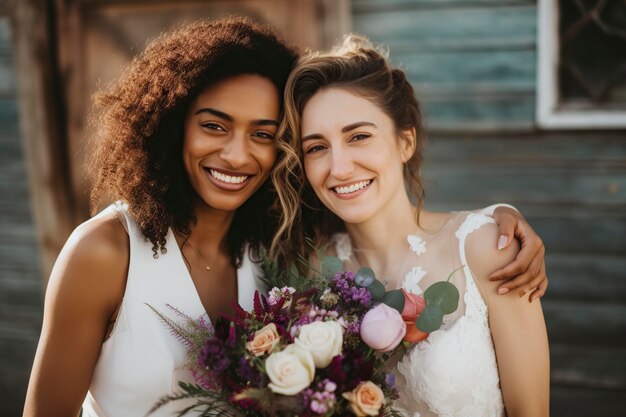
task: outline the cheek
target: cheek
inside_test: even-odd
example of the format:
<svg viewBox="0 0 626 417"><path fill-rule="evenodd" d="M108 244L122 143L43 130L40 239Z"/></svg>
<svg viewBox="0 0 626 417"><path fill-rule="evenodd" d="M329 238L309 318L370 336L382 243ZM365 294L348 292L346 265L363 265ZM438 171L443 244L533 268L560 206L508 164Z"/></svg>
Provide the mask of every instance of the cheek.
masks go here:
<svg viewBox="0 0 626 417"><path fill-rule="evenodd" d="M319 178L320 176L318 172L319 170L319 163L316 165L316 161L312 161L307 159L306 158L303 165L304 167L305 175L307 180L314 190L318 188Z"/></svg>
<svg viewBox="0 0 626 417"><path fill-rule="evenodd" d="M268 146L260 151L257 155L257 159L262 168L265 175L268 176L270 172L277 160L278 151L276 146Z"/></svg>

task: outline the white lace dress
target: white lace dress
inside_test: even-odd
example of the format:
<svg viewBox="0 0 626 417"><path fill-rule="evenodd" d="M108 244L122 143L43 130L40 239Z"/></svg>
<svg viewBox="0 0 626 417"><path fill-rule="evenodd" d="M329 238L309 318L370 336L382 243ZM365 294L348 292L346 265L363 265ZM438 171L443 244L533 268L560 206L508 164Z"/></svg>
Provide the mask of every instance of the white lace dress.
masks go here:
<svg viewBox="0 0 626 417"><path fill-rule="evenodd" d="M445 317L442 329L434 332L424 341L412 346L406 355L400 359L395 370L396 382L400 396L396 406L403 414L412 417L500 417L505 415L494 348L488 324L488 311L469 270L465 254L465 241L468 235L487 223L495 223L494 219L482 212L464 213L453 214L442 229L432 234L409 235L407 239L407 264L403 266L405 277L399 286L408 291L419 294L432 283L446 279L453 270L464 264L462 270L455 273L452 280L462 295L458 311ZM351 259L352 251L348 235L336 235L336 254L345 261Z"/></svg>

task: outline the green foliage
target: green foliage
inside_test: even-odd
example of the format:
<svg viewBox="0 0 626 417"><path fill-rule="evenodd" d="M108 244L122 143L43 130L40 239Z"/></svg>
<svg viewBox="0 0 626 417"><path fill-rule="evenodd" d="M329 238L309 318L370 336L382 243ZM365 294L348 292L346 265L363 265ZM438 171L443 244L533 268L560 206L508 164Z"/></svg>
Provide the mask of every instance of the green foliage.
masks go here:
<svg viewBox="0 0 626 417"><path fill-rule="evenodd" d="M300 397L296 396L287 396L273 393L269 388L265 388L261 389L257 388L252 388L244 391L237 395L237 399L242 399L247 398L255 400L261 408L271 415L277 414L280 410L281 415L291 415L295 416L304 410L304 405Z"/></svg>
<svg viewBox="0 0 626 417"><path fill-rule="evenodd" d="M202 417L222 416L231 417L239 417L240 415L230 404L229 398L222 393L208 390L196 384L192 384L183 382L179 382L180 392L170 395L162 397L145 416L148 416L168 403L174 401L191 398L197 399L193 405L177 411L176 417L181 417L192 411L200 411Z"/></svg>
<svg viewBox="0 0 626 417"><path fill-rule="evenodd" d="M456 286L449 282L445 281L441 281L435 283L428 287L424 293L424 298L428 305L436 305L440 307L444 314L449 314L455 311L458 307L459 299L460 295Z"/></svg>
<svg viewBox="0 0 626 417"><path fill-rule="evenodd" d="M416 322L416 327L421 331L429 333L439 329L442 325L444 313L442 309L438 305L432 304L427 304Z"/></svg>
<svg viewBox="0 0 626 417"><path fill-rule="evenodd" d="M416 327L422 331L429 333L439 329L443 322L443 315L450 314L457 310L459 302L460 296L459 292L455 285L449 282L454 273L463 267L463 265L450 273L446 281L437 282L428 287L423 295L427 305L416 322Z"/></svg>
<svg viewBox="0 0 626 417"><path fill-rule="evenodd" d="M382 299L382 302L391 307L395 309L401 314L404 308L405 300L404 295L401 290L390 290L385 293Z"/></svg>
<svg viewBox="0 0 626 417"><path fill-rule="evenodd" d="M338 273L343 269L343 265L342 261L338 258L333 256L323 256L321 264L321 274L324 278L328 279L332 279Z"/></svg>
<svg viewBox="0 0 626 417"><path fill-rule="evenodd" d="M374 271L368 267L361 267L355 275L355 283L362 287L369 287L373 284L376 279Z"/></svg>
<svg viewBox="0 0 626 417"><path fill-rule="evenodd" d="M308 259L302 255L298 255L295 261L285 267L281 267L277 261L270 259L267 251L263 249L260 251L261 265L263 272L262 282L268 290L274 287L280 288L287 286L294 288L297 291L305 291L311 288L324 288L327 284L325 277L314 264L314 259L320 259L322 268L324 263L332 264L335 269L338 266L335 260L325 261L324 250L316 248L312 240L307 238L306 242L309 247L311 252L316 254L316 258L312 259ZM340 263L337 273L341 270L341 262L337 257L336 260Z"/></svg>
<svg viewBox="0 0 626 417"><path fill-rule="evenodd" d="M372 284L368 287L367 287L371 294L373 300L376 301L382 301L384 296L385 296L385 288L381 281L375 280L374 280Z"/></svg>

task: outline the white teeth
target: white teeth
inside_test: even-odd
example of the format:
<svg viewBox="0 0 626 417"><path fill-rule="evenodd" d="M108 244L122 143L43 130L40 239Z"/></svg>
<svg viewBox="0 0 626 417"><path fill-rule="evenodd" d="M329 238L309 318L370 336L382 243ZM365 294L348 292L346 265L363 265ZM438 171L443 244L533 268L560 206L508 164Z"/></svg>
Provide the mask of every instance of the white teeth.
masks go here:
<svg viewBox="0 0 626 417"><path fill-rule="evenodd" d="M339 194L346 194L355 192L364 188L370 184L371 180L365 180L367 181L363 181L344 187L335 187L334 190Z"/></svg>
<svg viewBox="0 0 626 417"><path fill-rule="evenodd" d="M237 184L241 183L246 180L249 176L232 176L221 173L213 169L210 169L210 171L211 175L221 181L229 183Z"/></svg>

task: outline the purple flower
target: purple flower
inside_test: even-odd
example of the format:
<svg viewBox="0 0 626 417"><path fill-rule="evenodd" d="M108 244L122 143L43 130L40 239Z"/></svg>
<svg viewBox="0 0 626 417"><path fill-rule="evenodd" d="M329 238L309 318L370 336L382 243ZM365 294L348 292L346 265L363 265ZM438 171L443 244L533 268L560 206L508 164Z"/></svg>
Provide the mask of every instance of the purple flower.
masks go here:
<svg viewBox="0 0 626 417"><path fill-rule="evenodd" d="M355 284L354 279L354 273L350 272L340 272L335 277L333 284L336 290L344 301L344 302L351 303L353 302L365 307L369 306L371 303L371 293L367 288L361 287Z"/></svg>
<svg viewBox="0 0 626 417"><path fill-rule="evenodd" d="M317 384L317 391L310 388L308 388L301 393L302 397L305 403L308 403L308 406L311 411L316 414L324 414L333 409L336 403L336 396L334 392L337 387L335 383L328 379L324 379Z"/></svg>
<svg viewBox="0 0 626 417"><path fill-rule="evenodd" d="M263 380L262 376L257 369L250 365L248 361L245 356L240 357L238 366L236 371L243 381L248 381L254 386L259 386Z"/></svg>
<svg viewBox="0 0 626 417"><path fill-rule="evenodd" d="M222 341L214 337L206 340L198 358L198 364L201 369L207 369L212 371L217 374L224 372L230 365L230 361L228 357L228 352L226 347Z"/></svg>
<svg viewBox="0 0 626 417"><path fill-rule="evenodd" d="M395 380L395 375L392 373L387 373L385 379L385 383L387 387L393 389L395 386L396 381Z"/></svg>

